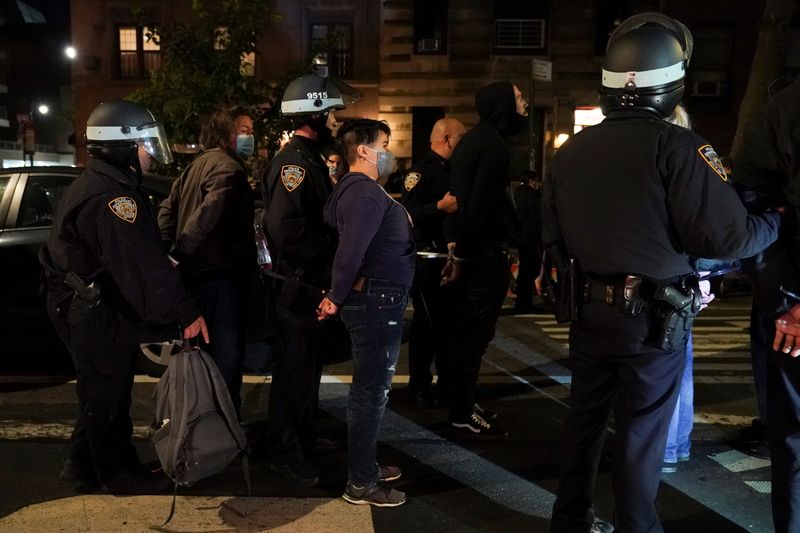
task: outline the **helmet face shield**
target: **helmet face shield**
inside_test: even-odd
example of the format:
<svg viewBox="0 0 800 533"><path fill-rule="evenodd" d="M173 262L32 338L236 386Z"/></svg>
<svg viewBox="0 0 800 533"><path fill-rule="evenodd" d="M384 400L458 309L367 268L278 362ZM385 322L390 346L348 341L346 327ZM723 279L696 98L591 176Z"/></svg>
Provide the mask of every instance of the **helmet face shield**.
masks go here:
<svg viewBox="0 0 800 533"><path fill-rule="evenodd" d="M148 154L161 164L169 164L173 162L173 157L169 147L164 129L161 124L156 123L152 125L146 126L135 132L134 138L145 150Z"/></svg>

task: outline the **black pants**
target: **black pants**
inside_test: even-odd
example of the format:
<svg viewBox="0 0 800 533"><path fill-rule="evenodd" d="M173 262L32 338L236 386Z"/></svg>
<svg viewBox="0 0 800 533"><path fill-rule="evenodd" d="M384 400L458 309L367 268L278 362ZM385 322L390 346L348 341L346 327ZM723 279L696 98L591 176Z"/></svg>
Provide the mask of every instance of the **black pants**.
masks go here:
<svg viewBox="0 0 800 533"><path fill-rule="evenodd" d="M424 391L430 388L432 382L431 365L435 361L438 378L438 392L445 395L449 389L450 368L452 355L456 306L454 288L441 285L441 274L445 261L441 258L430 259L420 258L416 264L414 284L411 291L414 309L414 313L410 331L408 352L409 362L409 389L414 392Z"/></svg>
<svg viewBox="0 0 800 533"><path fill-rule="evenodd" d="M469 417L472 412L475 401L474 392L484 352L493 338L504 299L507 293L510 274L509 256L507 250L498 249L485 252L470 258L462 264L461 280L456 301L458 308L456 331L453 350L450 404L450 421L459 421Z"/></svg>
<svg viewBox="0 0 800 533"><path fill-rule="evenodd" d="M783 353L771 351L768 355L767 378L767 393L768 431L770 442L772 481L772 506L774 527L777 533L787 533L800 531L800 360Z"/></svg>
<svg viewBox="0 0 800 533"><path fill-rule="evenodd" d="M515 307L520 310L527 310L533 307L533 302L535 279L539 274L541 267L541 257L538 245L523 245L519 247L519 267L516 280L516 290L517 300Z"/></svg>
<svg viewBox="0 0 800 533"><path fill-rule="evenodd" d="M241 406L242 363L245 353L246 342L245 329L246 323L248 278L245 273L238 279L232 275L224 273L212 275L192 277L186 276L187 285L198 299L203 317L207 323L211 342L207 345L203 342L203 348L209 353L216 364L226 384L235 408L238 414Z"/></svg>
<svg viewBox="0 0 800 533"><path fill-rule="evenodd" d="M648 310L636 317L625 317L617 306L609 306L601 302L594 302L583 306L581 319L572 325L570 333L570 366L572 370L572 406L567 419L562 442L563 453L557 498L554 506L550 532L588 532L593 520L593 492L610 414L614 413L616 432L614 437L613 474L616 531L626 533L663 532L654 504L660 479L668 427L676 402L685 361L685 348L670 353L644 343L657 327L658 318Z"/></svg>
<svg viewBox="0 0 800 533"><path fill-rule="evenodd" d="M98 483L106 483L138 470L139 463L136 451L131 441L133 425L130 417L131 393L135 368L135 359L139 348L137 344L119 342L115 337L110 311L105 302L82 317L65 302L59 310L52 301L48 300L48 313L61 339L69 348L76 371L77 379L78 413L71 439L70 459L88 481L93 475Z"/></svg>
<svg viewBox="0 0 800 533"><path fill-rule="evenodd" d="M751 309L750 326L750 346L755 392L759 417L764 425L768 427L767 388L767 372L769 354L772 353L772 345L775 334L775 326L774 321L777 316L773 313L765 310L754 302Z"/></svg>
<svg viewBox="0 0 800 533"><path fill-rule="evenodd" d="M312 445L316 439L317 433L316 411L318 404L319 387L323 363L323 354L321 348L321 326L316 317L316 310L322 298L321 293L286 282L275 293L275 334L276 346L269 403L269 454L271 463L290 464L302 462L304 458L303 447Z"/></svg>

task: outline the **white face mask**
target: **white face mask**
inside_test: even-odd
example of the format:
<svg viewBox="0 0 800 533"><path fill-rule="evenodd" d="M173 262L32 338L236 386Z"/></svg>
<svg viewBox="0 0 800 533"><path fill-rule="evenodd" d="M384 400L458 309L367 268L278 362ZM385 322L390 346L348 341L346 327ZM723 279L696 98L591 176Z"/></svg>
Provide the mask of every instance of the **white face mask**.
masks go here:
<svg viewBox="0 0 800 533"><path fill-rule="evenodd" d="M368 149L376 153L376 161L368 161L376 165L378 171L379 179L383 179L388 178L394 166L395 156L391 151L387 150L383 151L379 151L369 147L370 146L364 146Z"/></svg>

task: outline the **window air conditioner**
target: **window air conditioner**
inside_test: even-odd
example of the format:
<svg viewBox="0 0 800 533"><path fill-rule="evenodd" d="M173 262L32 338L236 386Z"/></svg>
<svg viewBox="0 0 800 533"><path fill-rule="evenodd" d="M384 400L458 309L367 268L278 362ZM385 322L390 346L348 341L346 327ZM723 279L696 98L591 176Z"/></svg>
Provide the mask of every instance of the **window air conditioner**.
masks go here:
<svg viewBox="0 0 800 533"><path fill-rule="evenodd" d="M435 52L440 51L441 47L441 42L439 39L429 38L424 39L420 39L418 42L418 52Z"/></svg>

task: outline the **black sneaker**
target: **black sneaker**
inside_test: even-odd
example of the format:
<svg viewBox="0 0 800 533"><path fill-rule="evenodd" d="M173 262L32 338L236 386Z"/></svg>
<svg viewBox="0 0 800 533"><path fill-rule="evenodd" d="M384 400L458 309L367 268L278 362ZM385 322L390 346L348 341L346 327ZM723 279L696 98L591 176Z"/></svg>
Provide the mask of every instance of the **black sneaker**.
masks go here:
<svg viewBox="0 0 800 533"><path fill-rule="evenodd" d="M94 471L94 467L87 467L69 458L65 462L62 471L59 473L61 478L67 481L78 483L93 481L96 481L96 476Z"/></svg>
<svg viewBox="0 0 800 533"><path fill-rule="evenodd" d="M100 485L100 492L105 494L124 495L140 495L159 494L174 486L174 482L161 472L153 473L141 471L124 475Z"/></svg>
<svg viewBox="0 0 800 533"><path fill-rule="evenodd" d="M342 497L346 501L352 504L359 505L370 505L378 507L396 507L406 503L406 497L405 493L385 486L380 483L365 487L357 487L349 481Z"/></svg>
<svg viewBox="0 0 800 533"><path fill-rule="evenodd" d="M590 533L613 533L614 529L613 525L609 523L599 519L595 519L590 529Z"/></svg>
<svg viewBox="0 0 800 533"><path fill-rule="evenodd" d="M309 465L303 463L285 464L270 463L269 468L271 472L292 483L308 487L312 487L318 485L319 479L316 470Z"/></svg>
<svg viewBox="0 0 800 533"><path fill-rule="evenodd" d="M457 434L467 437L478 438L488 440L500 440L507 437L507 433L488 422L477 413L473 413L470 417L465 420L457 421L451 421L451 427Z"/></svg>
<svg viewBox="0 0 800 533"><path fill-rule="evenodd" d="M396 466L384 465L378 465L378 475L379 481L384 482L393 481L399 479L402 475L400 468Z"/></svg>
<svg viewBox="0 0 800 533"><path fill-rule="evenodd" d="M661 469L662 473L668 474L677 472L678 468L677 467L677 462L666 462L666 461L662 463L662 467Z"/></svg>
<svg viewBox="0 0 800 533"><path fill-rule="evenodd" d="M474 403L473 408L474 412L480 416L485 420L495 420L498 418L498 414L491 410L482 408L478 403Z"/></svg>

